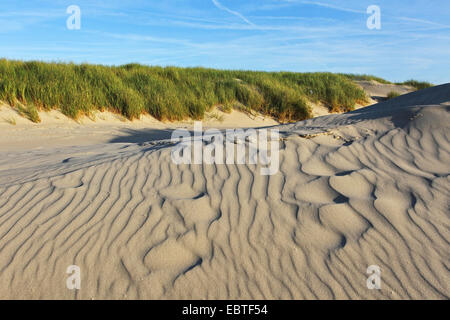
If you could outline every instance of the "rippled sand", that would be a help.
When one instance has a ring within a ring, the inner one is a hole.
[[[30,151],[2,153],[0,163],[0,298],[101,299],[229,299],[369,299],[450,298],[449,204],[450,192],[450,84],[406,95],[390,101],[341,115],[330,115],[280,127],[280,172],[272,176],[262,176],[256,165],[175,165],[171,160],[171,144],[167,141],[140,143],[101,144]],[[78,265],[81,269],[81,290],[68,290],[66,286],[68,265]],[[366,268],[377,264],[381,269],[381,290],[368,290]]]

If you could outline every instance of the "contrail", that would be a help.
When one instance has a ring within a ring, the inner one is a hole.
[[[325,3],[314,1],[310,1],[304,0],[306,1],[298,1],[299,3],[324,7],[336,10],[347,12],[360,13],[364,14],[367,12],[360,10],[352,9],[338,6],[327,3]],[[295,2],[293,1],[287,1],[290,2]]]
[[[241,14],[238,12],[231,10],[224,6],[217,0],[212,0],[213,4],[218,8],[222,10],[226,11],[240,18],[248,24],[252,26],[254,26],[255,25],[251,22]]]

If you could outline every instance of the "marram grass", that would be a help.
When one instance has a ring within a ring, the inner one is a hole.
[[[43,110],[58,109],[68,116],[76,119],[81,115],[89,115],[95,110],[107,110],[122,114],[129,119],[139,118],[141,114],[147,113],[161,120],[203,119],[205,112],[220,104],[226,111],[236,106],[272,116],[281,121],[296,121],[311,118],[311,103],[322,102],[332,111],[352,111],[356,103],[363,103],[367,101],[365,93],[346,75],[327,73],[258,72],[250,71],[231,71],[197,68],[158,67],[129,64],[121,66],[104,66],[100,65],[11,61],[12,60],[0,59],[0,99],[21,110],[33,121],[38,122],[37,109]]]
[[[408,85],[414,87],[416,90],[420,90],[428,88],[433,86],[433,84],[428,82],[419,81],[415,80],[409,80],[399,84]]]
[[[387,99],[389,99],[387,100],[395,98],[401,95],[399,92],[394,91],[390,91],[387,95]]]

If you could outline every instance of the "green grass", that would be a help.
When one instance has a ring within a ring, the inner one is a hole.
[[[23,105],[20,103],[17,104],[17,109],[20,115],[26,118],[35,123],[37,123],[41,122],[41,120],[39,116],[37,108],[32,104],[27,105]]]
[[[387,96],[388,101],[390,99],[391,99],[395,98],[401,95],[401,94],[395,91],[390,91]]]
[[[264,72],[219,70],[200,68],[152,67],[135,64],[129,64],[121,66],[105,66],[99,65],[11,61],[0,58],[0,99],[17,108],[25,108],[21,104],[29,107],[21,112],[31,120],[38,121],[37,110],[59,109],[66,115],[75,119],[83,115],[89,115],[95,110],[110,110],[131,119],[139,118],[141,114],[147,113],[161,120],[203,119],[205,113],[220,104],[226,111],[237,106],[246,110],[272,116],[281,121],[296,121],[311,118],[311,103],[320,101],[332,111],[352,111],[356,103],[364,103],[367,99],[364,91],[354,84],[349,77],[341,74],[321,73]]]
[[[215,120],[221,122],[225,121],[224,120],[224,116],[215,111],[216,112],[212,112],[212,113],[207,115],[208,120]]]
[[[359,81],[376,81],[383,84],[390,84],[393,83],[389,81],[382,78],[370,75],[362,74],[341,74],[344,76],[352,80]]]
[[[383,84],[393,84],[393,83],[389,81],[382,78],[370,75],[364,75],[366,74],[361,75],[355,74],[340,74],[352,80],[356,81],[360,80],[371,81],[371,80],[376,81]],[[413,87],[417,90],[420,90],[434,86],[432,83],[414,80],[407,80],[409,81],[399,82],[394,84],[401,85],[408,85]]]
[[[17,123],[16,124],[16,119],[13,117],[11,117],[6,119],[4,118],[5,123],[6,121],[7,123],[15,126]]]
[[[415,80],[409,80],[402,83],[397,83],[403,85],[408,85],[413,87],[417,90],[420,90],[428,88],[434,86],[432,83],[419,81]]]

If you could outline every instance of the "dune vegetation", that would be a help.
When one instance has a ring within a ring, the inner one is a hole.
[[[371,75],[363,74],[340,74],[352,80],[359,81],[375,81],[384,84],[391,84],[393,83],[389,81],[382,78]]]
[[[359,75],[360,74],[340,74],[352,80],[359,81],[375,81],[379,83],[386,84],[406,85],[412,87],[416,90],[420,90],[428,88],[433,86],[435,85],[429,82],[413,80],[409,80],[402,82],[398,82],[394,83],[376,76],[363,74]]]
[[[274,117],[281,121],[293,121],[311,118],[311,103],[321,102],[332,111],[351,111],[357,103],[364,103],[367,99],[366,94],[347,77],[339,74],[325,73],[259,72],[249,71],[231,71],[197,68],[159,67],[130,64],[119,66],[109,66],[85,64],[30,62],[15,61],[0,59],[0,99],[17,108],[29,118],[38,122],[35,109],[42,110],[59,109],[69,117],[76,118],[82,115],[89,115],[95,110],[107,110],[119,113],[130,119],[138,118],[142,113],[147,113],[161,120],[201,119],[213,106],[222,105],[226,111],[236,106]]]
[[[401,95],[399,92],[394,91],[390,91],[387,96],[388,101],[390,99],[391,99],[395,98]]]
[[[34,104],[23,105],[22,103],[18,102],[16,105],[17,110],[20,115],[26,118],[35,123],[37,123],[41,122],[41,120],[39,116],[38,110]]]
[[[433,84],[428,82],[419,81],[415,80],[409,80],[402,83],[398,83],[398,84],[407,85],[414,87],[416,90],[420,90],[428,88],[433,86]]]
[[[82,115],[89,115],[96,110],[106,110],[122,114],[129,119],[139,118],[141,114],[147,113],[160,120],[202,119],[205,113],[215,106],[221,105],[225,111],[236,107],[251,112],[255,111],[275,118],[283,122],[303,120],[311,117],[311,103],[323,103],[331,112],[342,112],[351,111],[357,103],[363,104],[367,102],[366,93],[352,81],[360,79],[369,79],[388,84],[388,81],[373,76],[344,74],[322,73],[266,72],[221,70],[198,68],[161,67],[130,64],[119,66],[108,66],[87,64],[28,62],[0,59],[0,99],[17,108],[19,113],[35,122],[39,122],[38,110],[58,109],[68,116],[75,119]],[[430,84],[410,80],[407,84],[420,88]]]

